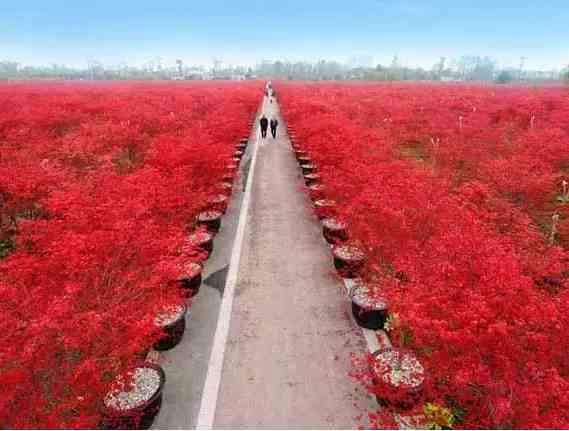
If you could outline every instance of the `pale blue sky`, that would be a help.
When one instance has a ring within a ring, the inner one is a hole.
[[[232,64],[251,64],[264,59],[316,60],[324,58],[345,61],[356,55],[372,57],[375,63],[388,64],[396,53],[403,64],[430,67],[440,56],[455,57],[462,55],[490,55],[503,66],[518,66],[520,56],[527,56],[527,68],[559,68],[569,63],[569,1],[530,2],[506,0],[455,1],[331,0],[248,1],[192,0],[93,0],[89,1],[71,0],[0,0],[0,59],[17,60],[27,64],[64,63],[83,67],[88,59],[97,59],[107,64],[116,64],[122,61],[137,65],[159,56],[168,65],[180,57],[186,62],[210,64],[214,56]]]

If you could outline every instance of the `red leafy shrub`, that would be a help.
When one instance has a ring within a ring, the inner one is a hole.
[[[563,194],[562,181],[567,179],[569,128],[569,101],[565,90],[444,85],[284,84],[279,85],[285,118],[296,131],[297,144],[306,151],[317,166],[329,198],[338,201],[339,216],[348,222],[350,239],[361,244],[368,257],[363,277],[389,300],[391,311],[399,316],[390,334],[396,346],[412,349],[424,364],[427,376],[424,391],[425,400],[450,407],[456,417],[455,426],[469,428],[565,428],[569,422],[569,360],[567,356],[569,255],[567,251],[568,204]],[[552,215],[559,214],[553,236]]]
[[[102,400],[114,378],[139,361],[160,336],[153,319],[166,307],[183,302],[172,282],[181,276],[184,265],[201,257],[200,252],[185,242],[188,233],[218,183],[239,139],[248,132],[247,124],[258,104],[258,84],[88,84],[7,84],[0,87],[0,103],[5,108],[0,116],[0,238],[11,241],[0,262],[0,374],[3,383],[0,395],[0,425],[16,428],[94,428],[100,424]]]

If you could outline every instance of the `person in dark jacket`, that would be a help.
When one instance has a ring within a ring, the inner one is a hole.
[[[262,137],[262,138],[266,138],[268,125],[269,122],[265,115],[263,115],[260,120],[261,133]]]
[[[278,125],[278,121],[277,118],[272,118],[270,121],[270,125],[272,137],[275,138],[276,138]]]

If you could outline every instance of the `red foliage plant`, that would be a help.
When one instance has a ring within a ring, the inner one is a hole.
[[[200,253],[185,242],[188,230],[222,178],[224,166],[232,157],[237,140],[248,133],[247,123],[257,108],[259,84],[115,83],[111,84],[21,83],[0,85],[0,222],[0,363],[0,426],[14,428],[97,428],[101,418],[101,402],[115,376],[125,373],[159,338],[153,319],[164,307],[181,303],[182,298],[171,282],[180,276],[180,268],[186,263],[200,259]]]
[[[360,243],[368,257],[363,278],[389,300],[391,312],[400,316],[390,334],[396,346],[412,349],[424,364],[427,377],[424,390],[425,400],[450,407],[456,417],[455,426],[467,428],[565,428],[569,422],[569,291],[569,230],[569,199],[562,182],[569,179],[569,100],[565,89],[452,85],[304,84],[281,83],[279,87],[285,118],[296,131],[296,140],[317,166],[329,198],[338,201],[339,216],[348,222],[351,240]]]

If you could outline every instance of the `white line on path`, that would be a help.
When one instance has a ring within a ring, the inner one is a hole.
[[[248,214],[250,199],[260,137],[259,129],[257,130],[250,169],[247,180],[245,194],[240,212],[236,236],[233,246],[222,301],[220,306],[217,324],[205,382],[196,426],[197,429],[212,429],[215,417],[216,407],[220,386],[227,340],[229,332],[233,301],[237,281],[245,230]],[[266,99],[263,98],[262,114],[265,110]]]

